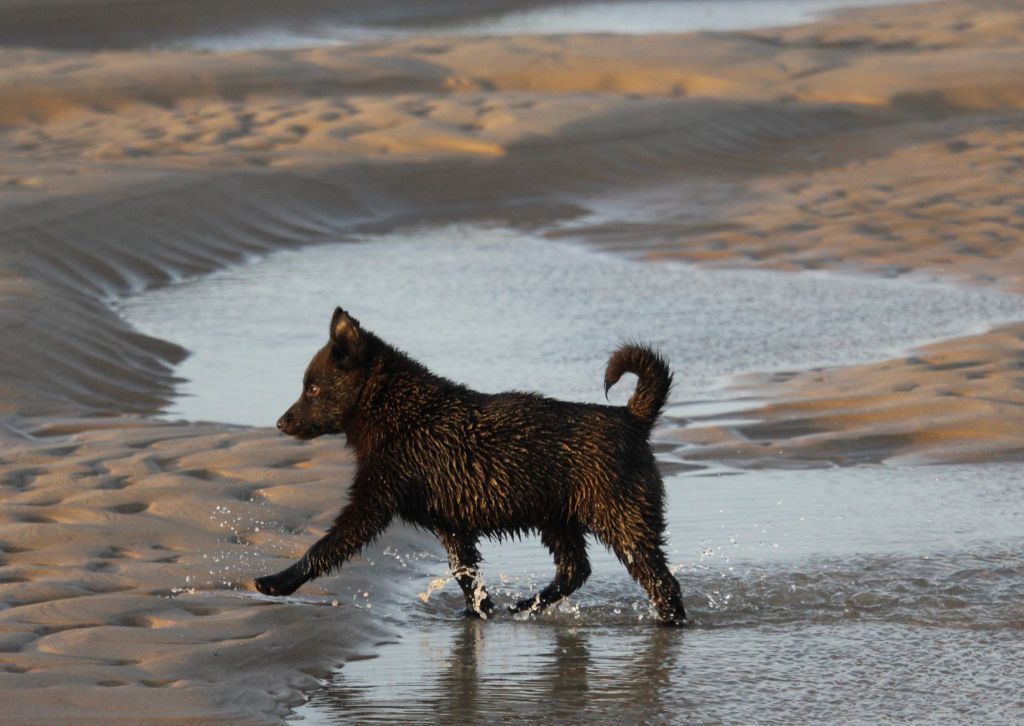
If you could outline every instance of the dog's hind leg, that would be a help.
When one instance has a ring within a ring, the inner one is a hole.
[[[679,584],[668,568],[665,556],[659,547],[650,547],[632,551],[624,562],[631,576],[641,584],[647,592],[658,613],[659,622],[667,626],[682,627],[688,625]]]
[[[486,619],[494,608],[494,604],[484,587],[479,568],[481,557],[475,538],[440,531],[435,533],[443,544],[448,554],[450,570],[458,583],[464,595],[467,607],[463,614]]]
[[[665,555],[662,549],[663,539],[661,533],[665,528],[659,515],[651,515],[647,521],[639,516],[632,518],[626,517],[617,521],[615,526],[597,526],[594,533],[613,550],[617,557],[626,567],[628,572],[647,592],[658,613],[659,622],[668,626],[687,626],[687,621],[679,584],[668,568]]]
[[[539,611],[569,595],[580,587],[590,575],[591,569],[587,555],[584,531],[578,526],[574,526],[564,529],[542,531],[542,541],[550,550],[555,560],[556,574],[552,582],[531,598],[522,600],[510,609],[514,612]]]

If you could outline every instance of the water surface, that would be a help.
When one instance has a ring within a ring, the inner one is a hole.
[[[714,270],[673,263],[652,264],[511,230],[473,226],[414,229],[273,255],[268,259],[132,298],[120,305],[121,315],[144,332],[180,343],[193,352],[178,370],[187,381],[168,415],[191,419],[270,426],[299,393],[305,365],[325,340],[334,306],[343,306],[364,325],[441,374],[487,392],[521,388],[571,400],[602,401],[603,369],[611,351],[625,340],[647,340],[664,350],[677,373],[673,401],[688,401],[721,395],[721,379],[732,374],[868,362],[885,358],[918,343],[974,332],[994,323],[1024,318],[1024,298],[1003,293],[931,283],[814,273]],[[613,401],[624,402],[630,385],[625,381],[613,391]]]
[[[526,34],[612,33],[617,34],[684,33],[704,31],[731,31],[794,25],[811,22],[838,9],[906,4],[920,0],[678,0],[626,1],[554,4],[505,13],[473,17],[469,20],[420,23],[416,17],[405,21],[398,17],[394,26],[373,26],[355,22],[343,24],[334,22],[306,23],[293,27],[271,28],[176,41],[175,46],[222,51],[307,48],[335,44],[388,41],[408,37],[441,36],[494,36]]]
[[[368,599],[346,589],[344,573],[332,581],[341,602],[372,608],[395,627],[394,640],[371,651],[373,657],[344,664],[299,713],[315,724],[402,721],[478,723],[552,718],[559,722],[734,723],[1018,722],[1024,713],[1024,536],[1024,492],[1016,465],[925,467],[875,466],[828,470],[677,475],[669,478],[669,553],[696,627],[682,633],[657,628],[642,592],[599,546],[590,546],[595,573],[583,589],[556,610],[524,622],[505,615],[486,623],[460,619],[461,596],[452,582],[424,602],[415,595],[447,573],[441,552],[423,557],[418,547],[385,542],[363,562],[385,586]],[[552,567],[538,542],[485,546],[485,575],[499,604],[510,603],[548,581]]]
[[[436,722],[483,723],[536,720],[576,723],[925,722],[1013,723],[1024,720],[1024,488],[1018,464],[933,467],[875,465],[790,471],[734,471],[712,465],[667,475],[667,551],[695,626],[685,632],[659,628],[642,591],[598,542],[590,545],[593,576],[577,594],[545,614],[519,619],[503,613],[486,623],[461,619],[462,599],[438,542],[422,532],[395,525],[362,557],[290,599],[297,607],[337,603],[337,618],[363,609],[392,634],[335,672],[297,713],[312,723]],[[692,411],[731,405],[722,379],[730,374],[877,360],[925,340],[963,334],[1024,315],[1021,297],[908,279],[884,280],[819,273],[736,272],[636,261],[520,232],[474,225],[408,230],[285,253],[124,301],[120,312],[143,331],[182,343],[194,352],[178,371],[189,380],[168,415],[269,426],[298,393],[306,360],[325,340],[334,304],[343,304],[366,325],[440,372],[489,392],[517,386],[577,400],[599,400],[605,356],[623,338],[638,337],[663,347],[677,372],[675,407]],[[500,606],[541,588],[552,577],[552,561],[535,537],[503,544],[483,543],[485,580]],[[253,563],[219,561],[211,576],[236,583],[252,577]],[[666,444],[659,455],[666,464],[686,454]],[[276,527],[270,504],[259,527]],[[214,511],[232,531],[246,525]],[[630,393],[625,380],[615,401]]]
[[[545,6],[444,26],[443,30],[459,34],[502,35],[541,33],[551,34],[588,33],[645,34],[740,30],[801,24],[814,21],[830,11],[846,8],[866,7],[901,4],[880,0],[711,0],[657,0],[634,2],[596,2]]]

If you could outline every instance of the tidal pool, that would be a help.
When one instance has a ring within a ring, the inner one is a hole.
[[[393,635],[337,670],[297,713],[312,723],[432,722],[487,723],[517,721],[681,723],[958,721],[1006,724],[1024,716],[1024,489],[1017,464],[962,466],[864,466],[793,471],[734,471],[712,466],[666,476],[669,556],[696,626],[684,632],[659,629],[640,588],[598,543],[590,546],[594,575],[574,597],[541,616],[521,621],[504,614],[486,623],[461,620],[462,596],[451,582],[440,545],[421,532],[395,526],[362,558],[322,582],[343,619],[349,607],[367,609]],[[178,371],[188,381],[166,416],[270,426],[297,394],[308,357],[325,342],[331,311],[339,303],[374,331],[439,372],[489,392],[518,387],[576,400],[599,400],[606,356],[622,339],[639,338],[661,346],[677,373],[676,410],[729,405],[729,375],[884,359],[919,342],[968,333],[1024,316],[1024,299],[1002,293],[906,279],[884,280],[820,273],[737,272],[637,261],[508,229],[453,226],[402,231],[273,255],[221,273],[144,293],[119,304],[120,313],[142,331],[181,343],[193,352]],[[485,577],[499,604],[512,602],[551,579],[551,559],[535,539],[483,545]],[[353,587],[352,567],[375,583],[372,592]],[[624,402],[631,385],[623,380],[613,401]],[[261,574],[238,570],[235,581]]]

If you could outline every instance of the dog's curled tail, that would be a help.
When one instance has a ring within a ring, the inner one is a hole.
[[[606,370],[604,382],[606,398],[610,388],[618,382],[624,373],[634,373],[639,379],[636,388],[627,405],[630,412],[639,419],[652,425],[660,414],[668,398],[672,382],[672,376],[666,360],[655,350],[646,345],[626,344],[615,351],[610,358]]]

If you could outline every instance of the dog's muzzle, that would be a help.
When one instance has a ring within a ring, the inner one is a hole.
[[[309,440],[317,437],[321,435],[322,431],[314,427],[303,426],[287,413],[277,420],[276,426],[278,430],[287,435],[302,440]]]

